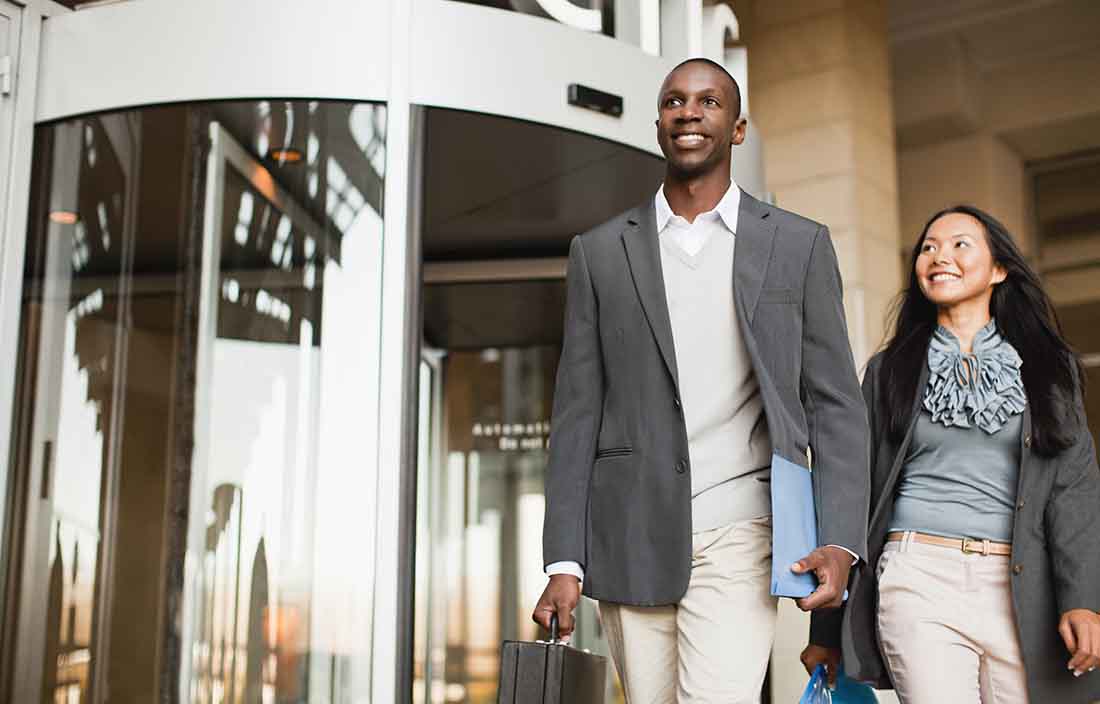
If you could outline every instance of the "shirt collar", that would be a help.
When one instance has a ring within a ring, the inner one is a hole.
[[[715,212],[731,232],[736,233],[741,195],[739,186],[732,179],[729,188],[713,210],[699,215],[700,218]],[[668,202],[662,185],[655,197],[656,222],[658,234],[664,230],[675,215]]]

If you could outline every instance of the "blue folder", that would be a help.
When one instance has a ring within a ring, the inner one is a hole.
[[[817,581],[812,573],[796,574],[789,569],[792,565],[818,547],[817,524],[811,470],[773,454],[771,470],[771,487],[773,540],[771,594],[777,596],[799,598],[808,596],[817,588]]]

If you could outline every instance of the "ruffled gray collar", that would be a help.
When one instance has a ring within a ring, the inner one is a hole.
[[[957,338],[943,326],[938,326],[931,339],[927,358],[930,374],[923,398],[923,408],[931,414],[932,421],[948,426],[968,428],[974,425],[992,435],[1007,423],[1012,416],[1022,413],[1026,406],[1026,396],[1020,372],[1022,361],[1014,347],[1000,336],[994,320],[975,335],[971,354],[962,354]]]

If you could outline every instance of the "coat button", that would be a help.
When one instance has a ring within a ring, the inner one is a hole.
[[[678,411],[683,409],[682,408],[682,404],[679,398],[678,397],[674,397],[674,406]]]
[[[1029,434],[1024,437],[1023,443],[1025,448],[1030,448],[1031,446],[1031,435]]]
[[[1025,500],[1021,499],[1017,504],[1016,508],[1018,509],[1016,510],[1021,510],[1024,508],[1025,504]]]
[[[1012,569],[1014,574],[1018,575],[1022,574],[1023,570],[1023,565],[1019,564],[1015,564]]]
[[[686,472],[687,468],[687,462],[684,460],[680,460],[675,467],[676,472],[682,474]]]

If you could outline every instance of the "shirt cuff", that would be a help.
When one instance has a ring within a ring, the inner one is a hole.
[[[856,565],[860,560],[859,556],[853,551],[845,547],[840,545],[831,544],[826,547],[833,547],[841,549],[848,553],[852,556],[853,560],[851,564]]]
[[[545,571],[548,576],[552,576],[556,574],[568,574],[576,577],[578,580],[583,581],[584,577],[584,571],[580,564],[574,561],[561,561],[550,564],[546,567]]]

